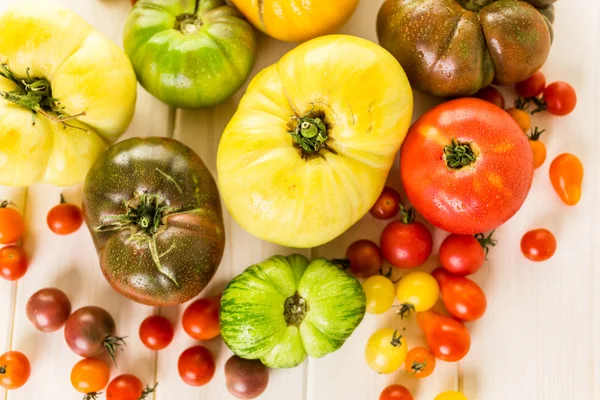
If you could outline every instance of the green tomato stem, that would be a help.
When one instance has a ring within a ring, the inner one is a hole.
[[[328,130],[324,120],[320,117],[314,115],[313,110],[302,117],[292,116],[289,123],[290,130],[288,132],[292,137],[295,145],[301,152],[303,159],[308,159],[314,156],[319,156],[323,157],[320,151],[325,150],[336,153],[327,145],[330,138],[328,134]]]
[[[306,300],[297,293],[295,295],[290,297],[285,301],[284,308],[284,315],[286,322],[288,326],[294,326],[299,327],[306,315],[307,309],[307,305]]]
[[[488,254],[490,249],[489,248],[494,246],[497,244],[497,240],[493,238],[493,233],[494,235],[495,230],[492,230],[488,236],[486,236],[482,233],[479,233],[474,236],[475,238],[480,244],[484,250],[486,259],[487,259]]]
[[[445,160],[447,167],[451,170],[459,170],[474,163],[476,161],[476,157],[474,151],[469,143],[462,143],[456,140],[457,139],[452,139],[451,144],[445,146],[443,150],[444,152],[443,159]]]

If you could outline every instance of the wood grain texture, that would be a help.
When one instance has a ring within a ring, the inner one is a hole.
[[[537,171],[531,193],[522,210],[496,233],[499,242],[483,269],[475,277],[488,295],[489,310],[481,321],[469,324],[473,340],[471,352],[459,365],[440,362],[432,377],[417,381],[397,373],[381,376],[367,369],[363,356],[366,340],[377,328],[406,326],[405,336],[411,347],[424,342],[414,322],[401,323],[391,312],[383,316],[368,316],[340,351],[319,360],[311,360],[296,369],[273,371],[263,400],[377,400],[382,389],[390,383],[404,383],[414,394],[415,400],[431,400],[441,391],[460,388],[470,400],[599,400],[600,394],[600,272],[595,271],[600,261],[600,236],[595,230],[600,217],[600,162],[596,154],[600,147],[600,75],[598,71],[600,40],[600,4],[596,0],[558,1],[555,40],[550,59],[543,70],[549,80],[567,80],[576,87],[580,103],[574,113],[566,118],[534,117],[534,122],[550,133],[543,139],[548,149],[548,161]],[[231,353],[219,338],[206,343],[217,359],[217,372],[213,381],[201,389],[184,385],[177,373],[177,359],[185,348],[198,344],[184,333],[179,322],[185,305],[157,310],[133,303],[116,294],[103,279],[89,234],[84,227],[69,237],[58,237],[47,230],[45,213],[57,203],[61,189],[38,184],[26,190],[0,187],[0,198],[10,199],[24,212],[27,228],[22,244],[31,258],[30,272],[17,283],[0,282],[0,353],[12,348],[26,353],[34,366],[30,383],[21,389],[8,393],[0,389],[0,399],[23,400],[44,397],[52,399],[77,399],[81,397],[70,387],[69,372],[78,359],[67,347],[61,331],[49,335],[36,332],[25,316],[25,304],[30,295],[43,287],[56,286],[67,292],[75,309],[91,303],[106,308],[115,318],[119,335],[129,335],[126,351],[118,354],[119,368],[113,368],[110,374],[134,373],[145,383],[160,382],[156,393],[149,400],[209,400],[232,399],[224,385],[223,366]],[[216,177],[216,151],[221,134],[243,93],[244,87],[234,97],[216,108],[197,111],[173,111],[140,89],[135,118],[126,136],[172,136],[194,149]],[[215,278],[201,296],[219,294],[229,280],[248,266],[277,253],[288,254],[295,251],[261,241],[244,232],[224,210],[227,243],[224,258]],[[548,168],[553,157],[566,151],[579,155],[586,168],[584,195],[580,204],[569,209],[558,200],[548,180]],[[120,44],[122,28],[130,8],[128,0],[58,0],[71,8],[110,38]],[[144,348],[138,337],[139,323],[152,312],[164,314],[177,326],[175,340],[167,349],[157,354]],[[528,229],[546,227],[556,234],[560,248],[549,262],[537,264],[525,260],[519,251],[520,238]],[[327,245],[303,253],[308,256],[343,257],[346,247],[357,238],[369,238],[377,242],[385,223],[366,216],[346,233]],[[363,0],[351,21],[341,31],[376,41],[374,20],[382,0]],[[295,46],[260,35],[259,57],[253,75]],[[415,117],[437,103],[435,99],[415,93]],[[80,187],[65,189],[67,201],[80,201]],[[399,175],[396,167],[390,174],[389,183],[399,188]],[[437,266],[436,250],[423,269],[430,270]],[[446,233],[435,230],[435,250]],[[0,12],[12,1],[0,0]]]

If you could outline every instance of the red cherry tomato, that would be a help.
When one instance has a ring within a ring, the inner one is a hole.
[[[65,203],[61,195],[61,203],[51,209],[47,216],[47,223],[51,231],[57,234],[62,235],[70,234],[78,230],[81,225],[82,225],[83,219],[81,211],[79,207],[73,204]]]
[[[418,324],[424,333],[426,340],[428,346],[434,356],[444,361],[451,362],[459,361],[466,356],[470,349],[471,341],[470,334],[464,324],[454,319],[429,310],[424,312],[417,313],[416,318]]]
[[[360,240],[351,244],[346,253],[346,257],[350,266],[350,270],[354,276],[362,278],[367,278],[379,273],[383,265],[383,256],[378,246],[373,242],[369,240]]]
[[[478,284],[471,280],[465,277],[452,275],[443,268],[438,268],[432,272],[433,277],[435,278],[440,286],[441,295],[446,309],[455,317],[464,321],[472,321],[480,319],[485,313],[487,306],[487,300],[485,294]]]
[[[142,323],[139,330],[139,335],[142,342],[145,346],[152,350],[161,350],[167,347],[172,341],[174,334],[173,325],[172,327],[171,322],[164,317],[156,315],[155,316],[151,316],[145,319]]]
[[[10,351],[0,356],[0,386],[8,390],[16,389],[23,386],[28,380],[30,376],[31,369],[29,360],[23,353],[16,351]]]
[[[219,311],[220,307],[220,301],[221,295],[213,297],[198,299],[188,306],[184,312],[182,318],[182,324],[184,329],[188,335],[197,340],[209,340],[217,337],[220,333]]]
[[[584,167],[580,160],[573,154],[565,153],[556,157],[551,164],[549,172],[551,182],[556,192],[564,203],[571,206],[575,205],[579,202],[581,197],[584,172]]]
[[[24,231],[24,222],[20,213],[15,209],[9,206],[9,201],[0,201],[0,244],[7,244],[16,242],[22,235]]]
[[[400,195],[395,189],[386,186],[383,190],[376,202],[370,210],[370,214],[374,217],[382,220],[389,219],[393,217],[398,213],[400,209],[401,199]]]
[[[149,394],[154,392],[156,385],[152,388],[148,387],[144,389],[142,382],[135,376],[126,374],[118,376],[111,381],[107,388],[106,395],[107,400],[145,400]]]
[[[178,363],[178,367],[179,375],[185,383],[191,386],[203,386],[211,380],[215,372],[215,363],[213,355],[207,348],[200,346],[195,346],[184,351],[179,358]]]
[[[539,229],[531,230],[524,235],[521,241],[521,249],[524,256],[530,260],[538,262],[547,260],[553,256],[557,247],[557,242],[553,234],[549,230],[542,228]]]
[[[13,281],[21,278],[26,272],[28,267],[28,263],[26,255],[24,251],[21,247],[10,245],[0,249],[0,276],[6,280]]]
[[[492,86],[487,86],[476,93],[473,97],[481,99],[494,104],[500,108],[505,109],[505,100],[503,96],[499,90]]]
[[[381,396],[380,394],[379,400],[414,400],[412,395],[407,388],[401,385],[390,385],[382,391]]]
[[[544,90],[546,86],[546,82],[545,75],[541,71],[537,71],[534,75],[523,81],[516,83],[515,86],[516,91],[519,96],[528,97],[532,97],[539,96]]]
[[[431,254],[433,246],[433,242],[431,234],[429,230],[426,226],[419,222],[414,222],[414,210],[403,215],[403,221],[395,221],[388,224],[381,234],[381,249],[384,256],[392,265],[401,268],[415,268],[425,263]]]
[[[408,353],[405,362],[405,369],[407,373],[416,378],[423,378],[431,375],[435,369],[436,363],[435,357],[433,355],[430,350],[424,347],[413,347]]]
[[[543,93],[543,98],[546,104],[547,111],[554,115],[560,116],[564,116],[570,113],[575,109],[577,102],[577,96],[573,87],[569,84],[565,82],[554,82],[546,87]]]
[[[442,243],[439,250],[440,263],[446,270],[456,275],[463,276],[473,274],[481,268],[485,260],[488,250],[488,246],[493,246],[497,243],[492,237],[493,232],[487,238],[483,235],[477,236],[452,234],[447,237]]]

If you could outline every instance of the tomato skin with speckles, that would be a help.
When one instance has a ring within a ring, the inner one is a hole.
[[[520,209],[531,187],[533,175],[533,158],[527,137],[515,121],[504,111],[483,100],[472,98],[464,98],[443,103],[423,115],[411,128],[401,149],[400,160],[401,177],[408,198],[418,212],[434,225],[449,232],[470,235],[495,229],[509,219]],[[472,160],[460,156],[459,148],[453,147],[453,138],[462,150],[470,151]],[[458,161],[453,168],[448,165]]]

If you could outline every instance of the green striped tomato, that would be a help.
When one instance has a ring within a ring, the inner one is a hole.
[[[307,356],[319,358],[339,349],[363,319],[366,308],[366,298],[359,281],[341,270],[327,259],[321,258],[310,261],[305,257],[297,254],[286,257],[275,256],[249,268],[230,282],[222,296],[220,313],[221,333],[226,344],[238,356],[248,359],[259,359],[267,366],[273,368],[290,368],[301,364]]]

